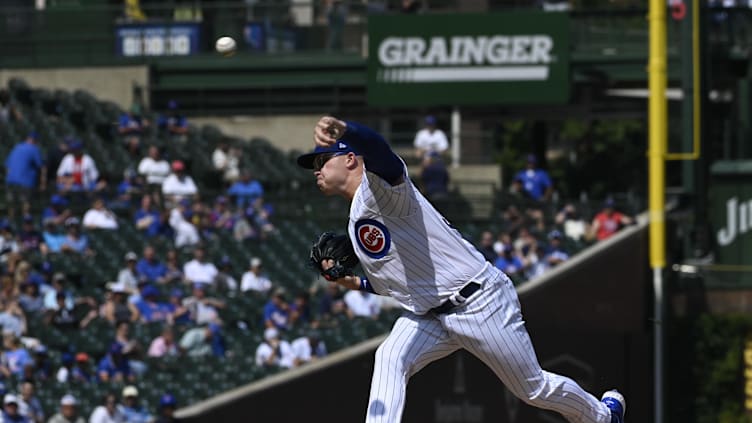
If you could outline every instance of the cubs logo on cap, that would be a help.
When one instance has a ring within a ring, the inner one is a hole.
[[[391,241],[389,230],[380,222],[372,219],[362,219],[355,223],[355,231],[357,242],[361,250],[370,257],[378,259],[383,257],[389,252]]]

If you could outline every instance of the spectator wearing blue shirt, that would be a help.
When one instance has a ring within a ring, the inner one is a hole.
[[[548,174],[545,170],[537,168],[537,159],[535,155],[528,155],[526,169],[520,170],[515,177],[514,181],[520,184],[523,192],[532,199],[538,201],[545,201],[549,199],[552,192],[552,183]]]
[[[144,195],[141,199],[141,207],[135,212],[134,219],[136,228],[140,230],[146,237],[151,238],[161,235],[168,235],[169,226],[162,218],[161,214],[153,204],[152,196]]]
[[[126,422],[131,423],[151,423],[155,418],[143,407],[138,404],[138,398],[139,394],[137,388],[134,386],[126,386],[122,392],[123,403],[119,409],[124,417]]]
[[[140,277],[144,277],[149,282],[163,283],[167,282],[167,268],[157,257],[154,247],[150,245],[144,246],[143,257],[136,263],[136,272]]]
[[[169,100],[168,105],[168,113],[161,115],[158,121],[158,126],[160,130],[164,131],[169,138],[176,141],[185,141],[189,128],[187,120],[184,116],[181,115],[178,109],[178,103],[174,100]]]
[[[505,273],[511,276],[516,274],[522,270],[523,266],[522,262],[516,254],[511,246],[504,246],[501,252],[497,258],[494,263],[495,267],[501,270]]]
[[[77,217],[72,217],[67,219],[65,223],[66,233],[66,239],[61,248],[62,252],[75,253],[91,256],[93,253],[89,247],[88,237],[81,233],[80,221]]]
[[[283,288],[277,288],[270,299],[264,307],[263,314],[264,323],[263,324],[265,328],[275,328],[279,330],[286,330],[289,328],[290,320],[290,308],[286,300],[286,290]]]
[[[4,406],[2,414],[2,421],[5,423],[31,423],[29,419],[19,413],[19,400],[17,396],[11,393],[7,393],[4,397]]]
[[[104,356],[98,364],[97,373],[100,381],[105,382],[117,382],[134,381],[135,377],[131,370],[128,359],[123,354],[123,348],[121,344],[115,341],[111,346],[108,354]]]
[[[424,156],[422,164],[421,179],[424,194],[431,200],[439,200],[445,198],[448,194],[449,174],[445,164],[441,158],[439,152],[432,151]]]
[[[155,287],[151,285],[147,285],[141,292],[141,299],[136,304],[136,306],[139,310],[142,322],[164,322],[171,318],[171,307],[167,304],[158,301],[159,294],[159,290]]]
[[[553,230],[548,234],[549,244],[545,254],[545,259],[549,266],[553,267],[569,259],[569,255],[562,247],[561,243],[563,236],[561,232],[557,230]]]
[[[55,225],[63,225],[68,218],[72,216],[71,210],[67,207],[69,203],[67,199],[61,195],[55,194],[50,199],[50,205],[43,210],[42,215],[42,222],[44,223],[51,219],[53,220]]]
[[[23,346],[18,335],[12,333],[8,333],[4,331],[4,335],[3,333],[5,352],[2,353],[2,360],[3,364],[2,371],[6,377],[13,375],[21,379],[24,374],[24,370],[27,365],[33,365],[34,361],[31,355]]]
[[[140,148],[142,135],[144,131],[149,125],[149,121],[142,117],[140,104],[134,103],[129,110],[120,116],[118,126],[118,133],[122,138],[124,146],[133,157],[138,157]]]
[[[21,210],[27,210],[29,206],[29,200],[37,185],[42,190],[46,189],[46,170],[40,149],[37,144],[37,133],[31,132],[24,141],[15,146],[5,160],[6,174],[6,195],[9,206],[8,210],[9,218],[14,216],[16,206],[20,206]]]
[[[44,227],[42,235],[43,239],[49,253],[58,253],[62,252],[62,245],[66,242],[67,238],[65,234],[62,231],[61,225],[57,224],[54,218],[47,218],[44,223]]]
[[[257,199],[263,197],[264,193],[263,187],[259,181],[252,179],[252,173],[248,170],[243,170],[240,175],[240,179],[231,185],[227,193],[230,196],[235,198],[237,207],[241,209],[245,207],[253,205]]]

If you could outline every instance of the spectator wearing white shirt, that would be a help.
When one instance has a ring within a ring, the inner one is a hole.
[[[100,198],[96,198],[93,203],[91,208],[85,214],[83,218],[82,225],[87,229],[117,229],[118,227],[117,217],[113,212],[105,207],[104,199]]]
[[[138,284],[139,280],[136,269],[136,265],[138,260],[138,256],[135,252],[129,251],[124,255],[125,265],[119,272],[117,278],[117,283],[125,288],[129,292],[134,293],[138,292]]]
[[[351,314],[355,316],[374,318],[378,318],[380,311],[380,302],[377,296],[369,293],[366,291],[357,291],[351,290],[346,293],[343,298],[346,305]]]
[[[114,393],[109,393],[105,396],[103,404],[96,407],[90,416],[89,423],[125,423],[125,418],[118,406],[117,398]]]
[[[200,240],[199,234],[197,228],[184,217],[191,203],[187,200],[182,200],[179,204],[170,211],[169,222],[170,227],[174,230],[175,236],[174,242],[176,248],[180,248],[184,246],[189,246],[197,244]]]
[[[449,149],[449,143],[445,134],[442,130],[437,128],[437,121],[435,117],[430,115],[425,118],[425,127],[417,132],[414,141],[415,154],[418,160],[422,161],[425,155],[431,152],[436,152],[442,155]]]
[[[193,288],[193,295],[182,300],[182,305],[188,310],[191,320],[198,324],[218,323],[222,322],[219,315],[219,309],[225,308],[225,303],[221,300],[205,296],[207,284],[198,283],[194,283]]]
[[[293,367],[294,356],[291,346],[287,341],[280,339],[279,332],[276,328],[267,328],[264,332],[264,341],[257,347],[255,355],[256,365],[260,367],[275,368],[273,367],[289,368]]]
[[[327,355],[327,351],[325,343],[321,339],[320,334],[316,331],[311,331],[307,336],[303,336],[296,339],[291,343],[291,347],[293,355],[293,365],[296,367],[309,362],[315,361]]]
[[[230,147],[227,141],[221,140],[212,155],[212,160],[214,169],[222,173],[222,177],[224,182],[229,185],[235,182],[239,177],[240,173],[239,169],[240,153],[238,149]]]
[[[95,190],[97,182],[99,178],[99,172],[93,159],[87,154],[83,153],[83,145],[81,141],[75,140],[69,146],[70,152],[64,156],[56,172],[57,178],[57,187],[59,192],[64,194],[71,191],[76,192],[89,192]]]
[[[197,246],[193,251],[194,258],[185,264],[183,268],[184,275],[187,280],[193,283],[201,283],[209,285],[213,283],[219,271],[213,263],[206,261],[205,256],[205,249],[201,246]]]
[[[158,195],[161,191],[162,185],[164,181],[170,173],[170,165],[161,155],[159,148],[156,146],[150,146],[148,150],[147,156],[140,161],[138,167],[138,173],[144,177],[149,192]]]
[[[272,288],[272,283],[266,276],[261,273],[262,265],[261,259],[257,257],[253,257],[250,261],[250,269],[242,275],[241,282],[241,292],[254,291],[266,293]]]
[[[165,197],[165,201],[175,204],[176,203],[183,199],[193,197],[198,194],[198,190],[192,177],[185,173],[185,164],[179,160],[175,160],[172,164],[172,173],[166,177],[162,184],[162,192]]]

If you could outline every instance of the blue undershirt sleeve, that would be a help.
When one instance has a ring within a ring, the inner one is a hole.
[[[366,168],[391,184],[398,183],[404,172],[403,163],[399,157],[393,152],[384,138],[373,130],[363,125],[354,122],[346,121],[347,126],[345,134],[340,138],[349,144],[363,156]]]

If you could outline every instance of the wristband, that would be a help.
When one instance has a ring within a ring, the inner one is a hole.
[[[374,290],[368,281],[367,278],[361,277],[360,280],[360,286],[359,290],[364,291],[375,294]]]

